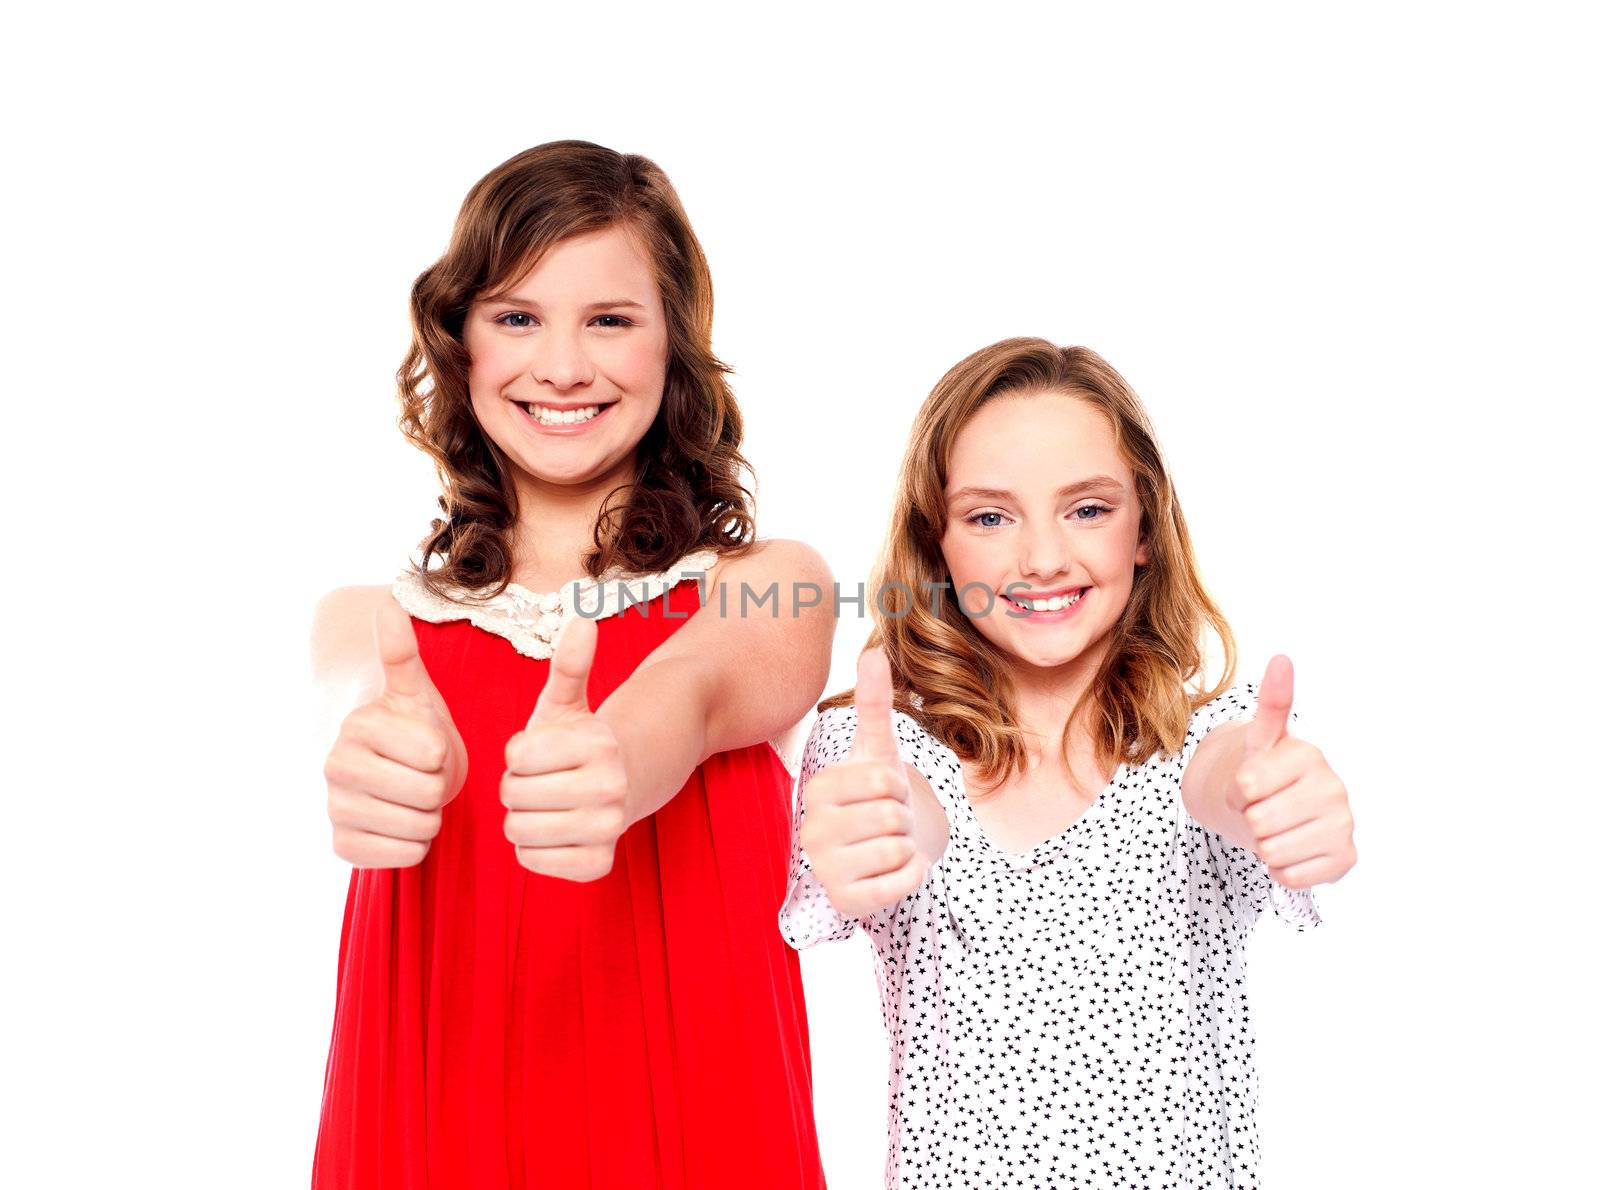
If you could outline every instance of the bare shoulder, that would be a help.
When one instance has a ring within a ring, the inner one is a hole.
[[[380,602],[390,597],[390,587],[382,585],[341,587],[329,592],[318,601],[313,614],[310,645],[313,676],[320,683],[346,680],[367,670],[375,662],[375,645],[373,633],[373,616]]]
[[[774,538],[757,541],[748,552],[734,557],[722,557],[712,566],[707,579],[707,590],[713,590],[720,584],[734,582],[757,584],[813,583],[827,590],[833,582],[833,575],[822,555],[813,547],[799,540]]]

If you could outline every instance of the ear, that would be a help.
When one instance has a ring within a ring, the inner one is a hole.
[[[1141,540],[1137,548],[1134,561],[1136,566],[1142,566],[1148,564],[1148,554],[1147,543]]]

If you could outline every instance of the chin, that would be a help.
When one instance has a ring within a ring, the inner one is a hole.
[[[1031,666],[1043,670],[1049,670],[1058,669],[1078,661],[1082,655],[1080,651],[1066,654],[1032,655],[1018,658]]]
[[[1039,648],[1036,641],[1025,647],[1020,641],[986,639],[995,647],[1016,663],[1039,669],[1052,669],[1071,662],[1081,655],[1080,650],[1058,652]]]

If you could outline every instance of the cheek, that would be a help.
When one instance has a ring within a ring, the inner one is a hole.
[[[469,354],[468,379],[469,388],[475,397],[481,392],[485,395],[497,391],[520,374],[521,367],[515,352],[499,347],[493,342],[476,342],[469,336],[464,342]]]
[[[1110,547],[1107,551],[1109,564],[1122,571],[1126,571],[1131,580],[1132,573],[1138,562],[1137,554],[1139,549],[1138,528],[1137,520],[1120,526],[1113,542],[1107,542]]]
[[[954,586],[959,589],[964,583],[981,580],[986,561],[986,552],[981,543],[952,534],[946,537],[941,544],[942,552]]]
[[[618,343],[608,355],[607,370],[614,382],[627,391],[647,395],[659,394],[664,384],[667,368],[667,345],[664,339],[638,338]]]
[[[1093,530],[1086,529],[1074,535],[1072,549],[1075,560],[1087,571],[1089,577],[1100,584],[1111,586],[1132,580],[1138,547],[1138,524],[1136,519],[1128,518]]]

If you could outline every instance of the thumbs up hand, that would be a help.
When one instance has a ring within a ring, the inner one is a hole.
[[[849,757],[816,773],[807,784],[800,841],[814,872],[835,908],[852,917],[866,916],[897,902],[921,885],[930,864],[914,845],[910,785],[896,745],[892,723],[892,691],[888,661],[880,648],[865,651],[858,661],[856,695],[857,727]]]
[[[374,630],[383,673],[383,687],[377,697],[347,715],[324,765],[335,853],[358,868],[406,868],[421,862],[442,821],[442,807],[459,792],[467,772],[467,753],[443,700],[435,688],[420,657],[411,619],[392,598],[383,598],[374,614]]]
[[[1305,888],[1339,879],[1356,863],[1352,820],[1345,786],[1316,747],[1286,733],[1293,696],[1293,667],[1286,656],[1272,658],[1260,685],[1256,716],[1245,731],[1243,753],[1228,800],[1232,809],[1242,814],[1252,850],[1265,862],[1272,877],[1287,888]]]
[[[586,692],[598,634],[594,620],[579,616],[566,623],[550,665],[550,672],[525,729],[512,736],[505,747],[506,767],[501,783],[500,799],[507,808],[505,835],[515,845],[518,862],[531,871],[577,881],[591,881],[606,875],[612,866],[616,841],[626,828],[627,778],[618,741],[610,726],[590,712]]]

